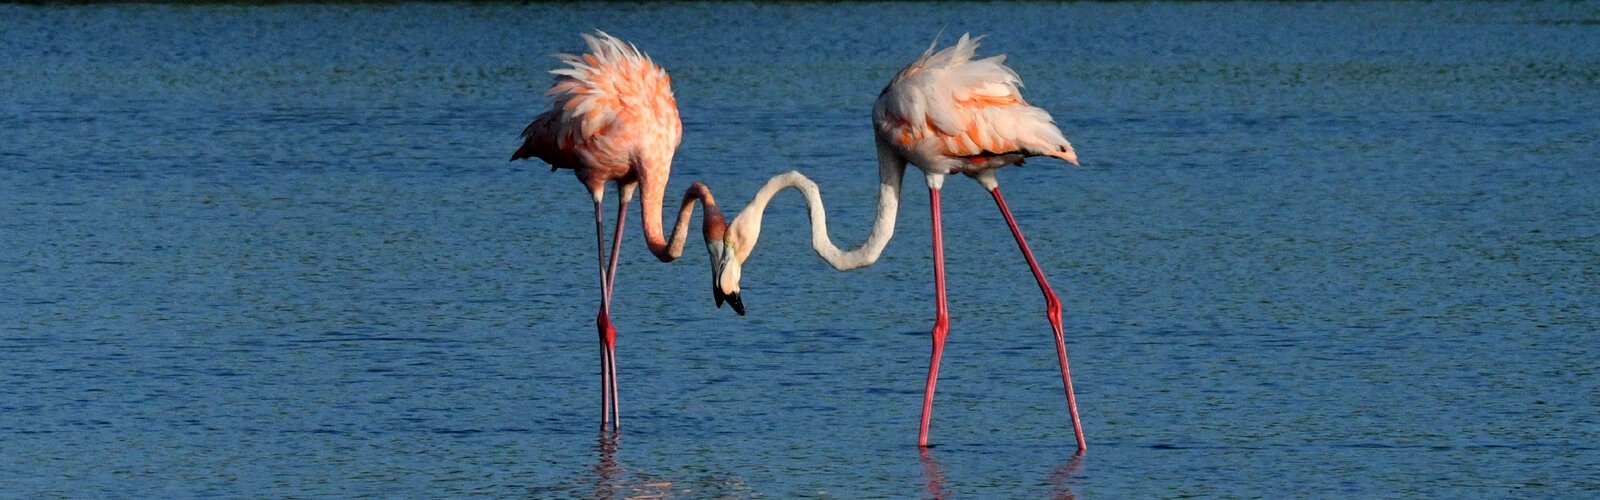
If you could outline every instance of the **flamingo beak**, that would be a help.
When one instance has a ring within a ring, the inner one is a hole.
[[[746,314],[740,295],[738,285],[740,266],[730,246],[724,241],[708,241],[707,245],[712,260],[713,282],[713,295],[716,305],[719,309],[725,303],[730,304],[736,313],[742,316]]]

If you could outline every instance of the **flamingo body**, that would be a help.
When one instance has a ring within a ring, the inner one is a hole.
[[[1009,165],[1020,164],[1025,157],[1049,155],[1077,165],[1076,152],[1046,111],[1028,104],[1020,95],[1021,79],[1013,70],[1003,64],[1005,55],[973,60],[979,40],[963,35],[956,45],[937,52],[931,47],[920,57],[897,74],[880,94],[872,111],[877,139],[911,164],[930,174],[974,174]]]
[[[931,335],[933,346],[918,439],[919,446],[927,446],[932,403],[949,322],[945,283],[940,191],[948,174],[963,174],[975,179],[992,195],[1045,297],[1047,319],[1052,326],[1068,407],[1080,454],[1086,449],[1071,383],[1061,320],[1061,303],[1045,278],[1001,194],[995,172],[1002,167],[1021,164],[1027,157],[1050,156],[1077,165],[1077,154],[1047,111],[1027,104],[1020,94],[1021,81],[1016,72],[1003,64],[1004,56],[973,59],[979,41],[964,35],[955,45],[936,52],[933,46],[897,74],[881,92],[872,111],[879,164],[880,186],[877,215],[867,240],[857,249],[842,252],[828,238],[825,212],[818,187],[798,171],[774,176],[730,224],[725,243],[732,258],[714,267],[719,292],[738,290],[742,263],[748,259],[759,236],[762,214],[776,192],[793,188],[805,194],[813,231],[812,248],[835,269],[845,271],[874,263],[894,231],[902,177],[907,163],[922,170],[929,190],[934,263],[935,319]]]
[[[553,169],[570,168],[592,192],[603,190],[605,182],[617,182],[626,186],[652,179],[645,187],[665,186],[675,149],[681,143],[682,127],[668,74],[635,47],[600,31],[597,35],[582,34],[591,53],[581,55],[561,54],[557,56],[571,67],[551,71],[558,79],[545,94],[552,97],[549,109],[535,118],[523,131],[524,145],[514,153],[512,160],[536,157],[549,163]]]

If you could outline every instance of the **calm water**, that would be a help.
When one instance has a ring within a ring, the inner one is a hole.
[[[1600,4],[1138,4],[1102,5],[440,5],[0,7],[0,491],[28,496],[445,496],[1076,496],[1589,496],[1600,490],[1600,111]],[[542,106],[554,53],[579,48],[577,33],[599,27],[634,42],[671,70],[686,126],[671,191],[706,179],[732,211],[772,174],[801,168],[823,186],[836,241],[853,246],[865,236],[876,190],[868,108],[884,82],[938,34],[989,33],[983,54],[1009,53],[1032,102],[1053,111],[1085,161],[1081,170],[1044,160],[1001,174],[1011,204],[1066,305],[1068,340],[1091,452],[1076,461],[1040,297],[993,204],[976,184],[953,178],[944,193],[952,325],[929,455],[913,447],[933,310],[926,199],[918,174],[909,174],[899,233],[878,266],[837,274],[810,252],[800,198],[787,194],[769,214],[762,247],[745,269],[746,318],[712,307],[700,242],[675,264],[657,264],[630,229],[617,285],[624,434],[597,440],[594,243],[587,195],[571,177],[530,162],[506,164],[521,128]]]

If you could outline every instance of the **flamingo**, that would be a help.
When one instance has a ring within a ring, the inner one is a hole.
[[[662,215],[664,194],[675,149],[680,144],[682,127],[667,73],[633,45],[598,30],[594,35],[582,34],[590,53],[556,55],[569,66],[551,71],[557,79],[545,95],[552,96],[549,109],[536,117],[522,132],[523,143],[510,160],[538,157],[555,169],[570,168],[589,191],[594,202],[602,300],[596,321],[600,341],[602,385],[602,431],[609,422],[613,430],[620,428],[620,407],[616,382],[615,342],[617,333],[610,318],[612,294],[625,217],[635,190],[642,187],[642,225],[649,250],[664,263],[681,256],[695,202],[704,206],[702,230],[713,264],[723,260],[725,222],[708,187],[697,181],[685,191],[670,242],[663,234]],[[614,183],[620,197],[608,265],[603,223],[602,201],[607,183]],[[741,316],[744,310],[738,294],[715,293],[718,307],[726,300]]]
[[[771,178],[727,227],[724,258],[713,265],[717,294],[738,294],[741,270],[758,241],[763,211],[776,193],[790,187],[803,193],[808,206],[814,251],[839,272],[874,264],[893,234],[899,202],[902,176],[908,163],[922,169],[930,195],[936,317],[932,332],[932,354],[925,389],[918,441],[919,447],[926,447],[934,393],[948,327],[941,221],[940,191],[948,174],[963,174],[974,179],[992,195],[1045,298],[1047,318],[1054,332],[1056,350],[1079,454],[1087,450],[1071,383],[1058,296],[1053,292],[1005,202],[996,177],[997,168],[1022,164],[1027,157],[1052,156],[1077,166],[1077,154],[1046,111],[1025,103],[1019,92],[1022,83],[1017,73],[1003,64],[1004,55],[973,60],[979,41],[964,34],[955,45],[935,52],[937,42],[895,76],[876,99],[873,115],[880,181],[876,218],[863,245],[843,252],[829,239],[823,202],[815,183],[794,170]]]

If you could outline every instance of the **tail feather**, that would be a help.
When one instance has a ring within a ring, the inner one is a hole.
[[[1067,162],[1075,166],[1080,166],[1077,155],[1075,151],[1070,144],[1061,146],[1061,147],[1058,151],[1048,152],[1044,155],[1055,157]]]
[[[509,161],[513,161],[530,158],[537,156],[537,148],[535,138],[529,137],[523,143],[513,154]]]
[[[539,139],[538,134],[542,120],[543,122],[547,115],[542,114],[536,118],[521,132],[520,137],[524,140],[522,144],[513,154],[509,161],[514,161],[538,156],[537,152]]]
[[[523,140],[522,144],[513,154],[510,161],[536,157],[551,164],[551,171],[557,170],[559,162],[549,154],[556,139],[553,135],[555,131],[551,130],[552,114],[547,112],[536,117],[522,132],[520,136]]]

